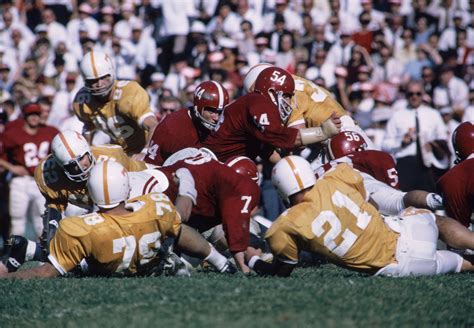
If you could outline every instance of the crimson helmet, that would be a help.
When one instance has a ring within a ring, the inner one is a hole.
[[[194,97],[193,101],[195,114],[199,119],[202,125],[206,128],[213,131],[218,123],[211,121],[204,118],[202,114],[203,110],[209,110],[216,113],[221,114],[224,108],[229,102],[229,96],[227,91],[219,82],[215,81],[206,81],[199,84],[196,88],[194,92]]]
[[[254,182],[258,183],[260,175],[256,165],[250,158],[243,156],[236,156],[228,159],[225,164],[233,169],[238,173],[242,175],[250,177]]]
[[[352,131],[345,131],[337,134],[330,139],[328,146],[329,153],[333,160],[342,157],[343,157],[355,152],[365,150],[368,146],[363,137],[359,133]]]
[[[460,124],[454,131],[452,137],[452,142],[456,157],[455,163],[458,163],[464,160],[470,155],[474,153],[474,126],[473,122],[467,121]]]
[[[268,95],[272,101],[278,108],[282,122],[286,123],[292,112],[291,102],[284,97],[290,98],[293,97],[295,90],[295,83],[293,78],[290,73],[283,69],[278,67],[268,67],[259,74],[255,82],[254,91],[258,92],[263,95]]]

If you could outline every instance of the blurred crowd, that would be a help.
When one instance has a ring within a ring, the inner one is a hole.
[[[397,157],[396,151],[386,143],[387,124],[397,111],[422,104],[437,110],[448,132],[442,139],[449,140],[449,135],[461,121],[474,120],[474,1],[464,0],[190,0],[64,0],[22,1],[2,0],[0,7],[0,134],[6,123],[20,117],[22,106],[30,102],[40,103],[42,121],[61,130],[70,129],[82,132],[82,123],[74,116],[71,105],[77,92],[83,85],[78,66],[84,54],[93,48],[106,52],[114,61],[117,79],[136,80],[148,91],[152,108],[159,120],[171,112],[191,105],[195,87],[199,82],[212,79],[222,83],[233,99],[243,94],[243,78],[250,67],[261,62],[272,63],[329,90],[372,139],[376,148],[387,150]],[[452,166],[453,155],[446,163],[436,163],[442,171]],[[413,81],[421,81],[416,85],[409,83]]]

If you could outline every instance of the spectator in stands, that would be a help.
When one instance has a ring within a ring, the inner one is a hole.
[[[447,144],[447,130],[439,112],[422,103],[424,92],[421,82],[410,82],[407,87],[407,106],[396,111],[387,123],[385,139],[382,144],[382,149],[392,154],[397,159],[397,170],[399,173],[401,190],[406,191],[418,189],[432,192],[435,191],[435,182],[432,170],[432,166],[445,166],[446,169],[449,164],[448,159],[443,147]]]

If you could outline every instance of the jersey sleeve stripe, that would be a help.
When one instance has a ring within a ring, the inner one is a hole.
[[[301,178],[299,173],[294,164],[287,156],[285,159],[289,165],[293,173],[298,185],[300,190],[302,190],[304,189],[304,185]]]
[[[147,112],[138,119],[138,124],[141,126],[143,126],[143,122],[144,122],[146,118],[150,117],[154,117],[152,116],[156,115],[152,112]]]
[[[48,257],[48,258],[51,263],[55,268],[61,275],[65,275],[68,273],[64,269],[59,263],[54,256],[50,254]]]
[[[305,124],[305,120],[304,119],[300,119],[298,120],[297,120],[288,124],[288,127],[291,127],[296,125]]]

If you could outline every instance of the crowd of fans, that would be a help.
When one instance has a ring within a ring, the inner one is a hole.
[[[74,115],[71,106],[75,95],[83,84],[77,65],[87,51],[94,49],[105,51],[114,61],[117,79],[136,80],[149,92],[151,108],[160,120],[168,113],[190,106],[195,86],[200,82],[211,79],[222,82],[233,100],[243,94],[243,78],[250,67],[261,62],[272,63],[331,91],[335,97],[374,141],[375,147],[387,150],[397,157],[396,151],[384,143],[388,122],[398,110],[414,106],[418,101],[409,97],[419,94],[419,103],[437,110],[448,132],[452,132],[460,122],[474,119],[474,1],[462,0],[215,0],[145,0],[141,1],[93,0],[79,1],[69,0],[18,1],[2,0],[0,7],[0,134],[6,123],[21,116],[21,107],[30,102],[39,102],[44,122],[61,130],[70,129],[82,132],[82,124]],[[406,92],[411,81],[421,81],[421,90]],[[436,166],[442,171],[449,168],[454,158]],[[8,184],[7,171],[2,182]],[[449,134],[441,138],[449,140]]]

